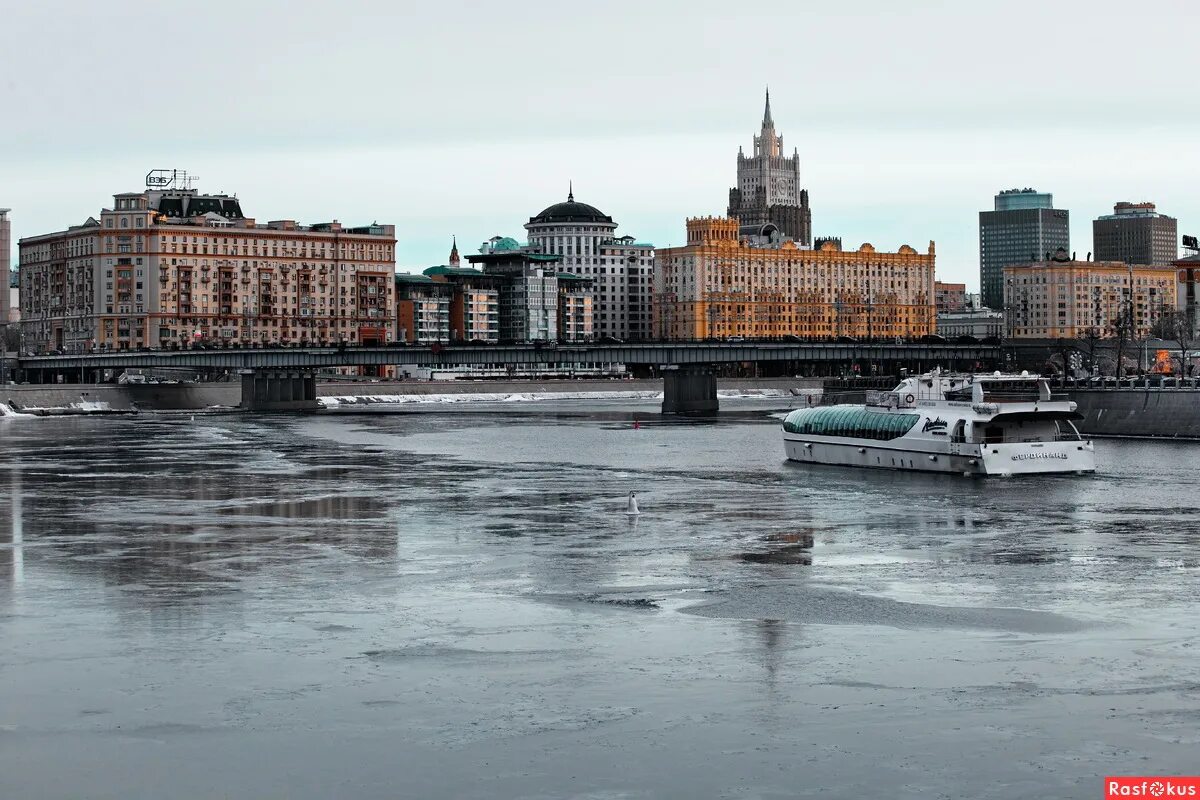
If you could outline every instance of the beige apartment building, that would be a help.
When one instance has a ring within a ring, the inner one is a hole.
[[[1156,319],[1176,309],[1176,276],[1175,269],[1132,265],[1117,261],[1099,262],[1072,260],[1061,250],[1058,256],[1046,261],[1004,267],[1005,336],[1012,338],[1052,339],[1061,338],[1076,339],[1096,335],[1103,338],[1114,338],[1122,328],[1133,338],[1147,337]]]
[[[236,196],[200,194],[191,188],[167,188],[115,195],[112,207],[67,230],[21,239],[19,260],[22,328],[26,348],[37,351],[62,350],[69,352],[206,345],[245,345],[315,343],[381,343],[395,339],[395,230],[393,225],[346,227],[336,221],[305,226],[288,219],[261,224],[244,215]]]
[[[800,246],[775,232],[759,236],[743,235],[737,219],[711,217],[687,219],[687,245],[658,250],[654,289],[654,329],[658,339],[775,338],[790,336],[815,340],[835,337],[874,338],[917,337],[935,332],[934,245],[923,255],[905,244],[896,252],[880,252],[868,243],[850,252],[829,241],[817,249]]]

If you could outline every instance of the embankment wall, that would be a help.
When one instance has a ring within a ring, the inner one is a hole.
[[[1078,404],[1078,411],[1085,416],[1077,425],[1081,432],[1095,436],[1126,436],[1200,439],[1200,389],[1140,388],[1136,389],[1097,389],[1069,390],[1070,397]]]
[[[114,409],[140,408],[147,410],[176,410],[201,409],[216,405],[237,407],[241,398],[240,383],[229,383],[89,385],[84,384],[0,386],[0,402],[15,403],[22,407],[60,407],[83,401],[108,403]],[[317,387],[318,397],[337,396],[465,394],[515,394],[564,392],[577,393],[646,391],[661,392],[664,386],[661,379],[633,380],[529,381],[349,382],[320,383]],[[792,378],[762,378],[758,379],[718,379],[718,389],[730,391],[817,391],[821,385],[819,380]]]
[[[1200,388],[1139,388],[1135,389],[1068,389],[1085,419],[1077,425],[1082,432],[1095,436],[1125,436],[1200,439]],[[239,383],[202,383],[198,384],[92,385],[0,385],[0,402],[13,402],[22,407],[60,407],[83,401],[108,403],[113,409],[178,410],[201,409],[213,406],[237,406],[240,401]],[[481,393],[512,394],[567,392],[662,391],[662,381],[658,379],[635,380],[428,382],[342,382],[318,384],[318,396],[461,394]],[[763,378],[759,379],[719,379],[718,388],[725,391],[754,391],[811,392],[821,390],[821,381],[795,378]],[[830,393],[829,402],[863,402],[860,393]]]

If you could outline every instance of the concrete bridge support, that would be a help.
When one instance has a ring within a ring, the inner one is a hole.
[[[663,371],[664,397],[662,405],[662,414],[688,414],[703,415],[716,414],[719,409],[716,378],[711,367],[706,365],[669,368]]]
[[[314,410],[318,408],[315,372],[275,370],[242,371],[241,408],[251,411],[285,411]]]

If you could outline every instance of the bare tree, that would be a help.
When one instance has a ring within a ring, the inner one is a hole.
[[[1133,313],[1132,302],[1126,298],[1119,306],[1116,314],[1109,325],[1113,337],[1116,341],[1116,376],[1119,380],[1124,375],[1124,354],[1127,347],[1133,343],[1135,331],[1132,317]]]
[[[1103,338],[1101,330],[1092,327],[1087,329],[1079,340],[1082,349],[1086,356],[1086,367],[1090,376],[1094,376],[1098,375],[1097,353]]]
[[[1180,353],[1180,373],[1182,377],[1190,377],[1192,371],[1191,356],[1195,349],[1196,342],[1187,312],[1178,311],[1162,315],[1156,320],[1152,329],[1152,333],[1159,338],[1177,343]]]

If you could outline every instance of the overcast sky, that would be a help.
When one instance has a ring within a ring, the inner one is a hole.
[[[761,118],[763,86],[770,83],[774,118],[788,151],[798,147],[816,235],[841,235],[847,247],[869,241],[882,250],[937,241],[939,279],[978,284],[977,214],[1000,188],[1035,186],[1072,212],[1072,249],[1091,250],[1090,220],[1121,200],[1150,200],[1180,221],[1180,232],[1200,232],[1200,117],[1196,52],[1200,7],[1194,0],[1130,2],[755,2],[403,2],[65,2],[5,2],[0,19],[0,205],[12,207],[14,238],[60,229],[97,213],[114,192],[137,190],[151,168],[182,168],[200,176],[199,189],[236,193],[256,219],[395,223],[401,272],[445,262],[452,233],[466,251],[496,233],[524,240],[523,222],[575,186],[575,196],[614,217],[623,232],[663,246],[682,242],[686,216],[724,213],[739,145],[749,151]]]

